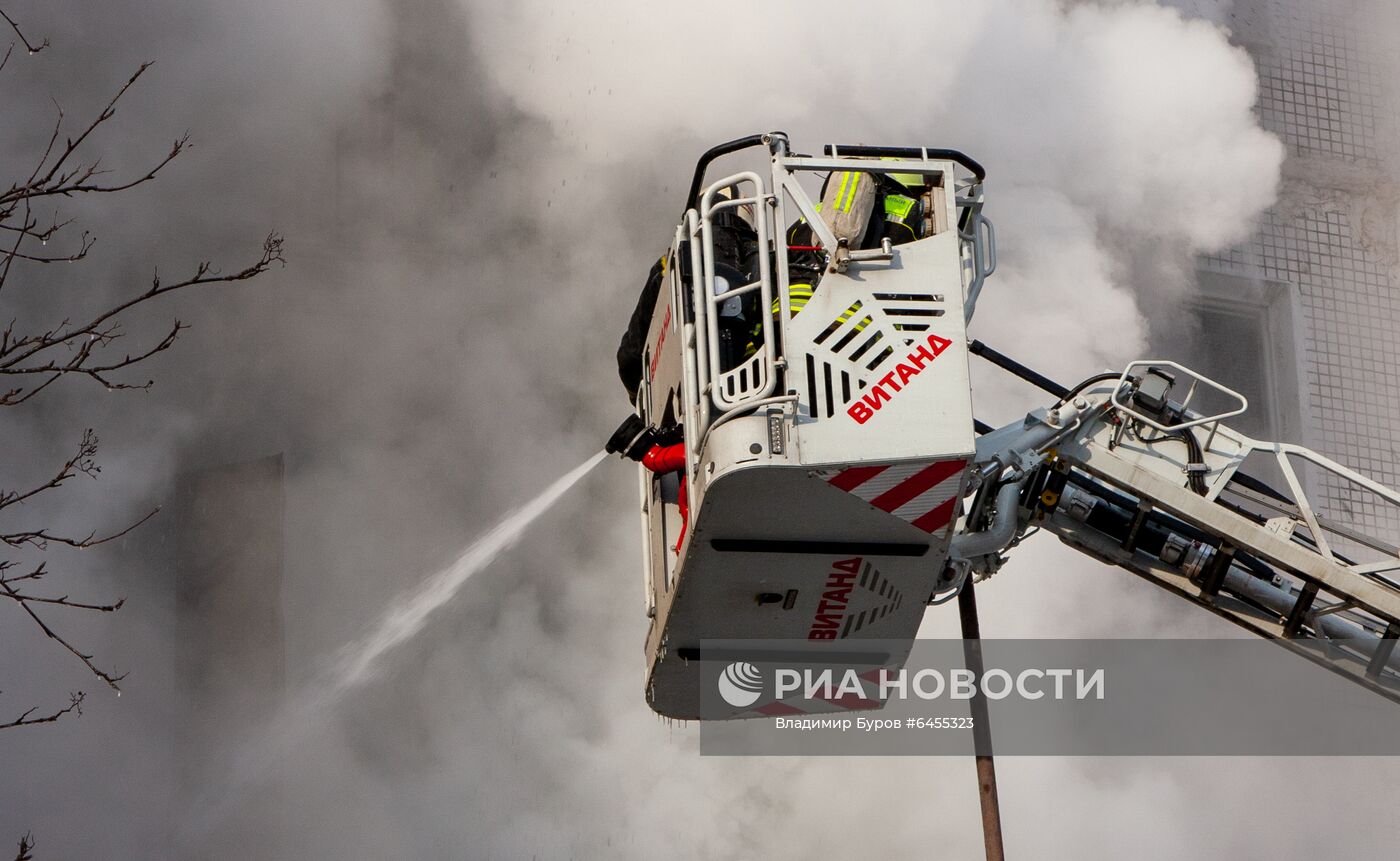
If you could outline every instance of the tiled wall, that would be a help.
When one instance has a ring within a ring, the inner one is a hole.
[[[1386,45],[1373,40],[1369,3],[1317,0],[1235,0],[1234,36],[1254,56],[1260,77],[1259,119],[1289,145],[1285,187],[1280,203],[1260,220],[1257,234],[1245,245],[1200,261],[1206,271],[1273,279],[1291,284],[1303,324],[1301,351],[1311,438],[1303,442],[1391,487],[1400,487],[1400,298],[1396,288],[1396,205],[1389,178],[1394,169],[1396,99],[1382,69],[1390,68]],[[1400,544],[1400,521],[1368,495],[1325,480],[1317,484],[1327,514]]]

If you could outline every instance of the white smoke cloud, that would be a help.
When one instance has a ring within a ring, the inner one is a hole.
[[[1148,3],[1061,5],[1003,1],[974,4],[907,3],[882,6],[881,18],[850,20],[843,5],[829,2],[806,3],[798,16],[785,7],[719,3],[659,13],[647,3],[619,3],[602,10],[537,2],[493,7],[477,18],[476,42],[505,90],[531,112],[551,118],[564,162],[584,172],[602,165],[646,163],[675,135],[708,142],[774,126],[790,131],[798,148],[826,142],[916,142],[963,147],[990,168],[988,211],[1001,228],[1002,270],[989,290],[974,333],[1031,348],[1046,372],[1070,378],[1141,353],[1148,325],[1137,316],[1130,288],[1181,292],[1196,253],[1224,248],[1246,237],[1254,216],[1274,200],[1284,149],[1257,125],[1252,112],[1256,83],[1251,61],[1217,25]],[[1143,240],[1173,245],[1177,278],[1134,286],[1125,277],[1125,264]],[[829,33],[813,22],[844,21]],[[686,178],[676,175],[671,200]],[[1084,349],[1063,350],[1067,338]]]

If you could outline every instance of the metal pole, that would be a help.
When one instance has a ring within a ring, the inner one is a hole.
[[[984,844],[987,861],[1004,861],[999,804],[986,700],[981,690],[981,682],[984,670],[980,640],[980,632],[973,583],[970,574],[958,597],[966,667],[973,673],[977,681],[977,688],[971,703],[976,765],[984,838]]]

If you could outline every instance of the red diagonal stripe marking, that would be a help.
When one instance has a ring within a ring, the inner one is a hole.
[[[912,525],[928,533],[932,533],[944,526],[951,520],[958,500],[955,496],[913,521]]]
[[[776,701],[753,709],[753,711],[769,716],[782,716],[803,713],[802,710],[779,701]]]
[[[852,693],[833,698],[823,698],[825,702],[837,707],[852,710],[874,709],[879,707],[880,703]]]
[[[966,461],[942,461],[934,463],[872,500],[871,504],[887,512],[891,512],[948,478],[960,472],[965,466]]]
[[[830,480],[829,483],[841,490],[849,492],[887,469],[889,465],[865,467],[854,467],[846,469]]]

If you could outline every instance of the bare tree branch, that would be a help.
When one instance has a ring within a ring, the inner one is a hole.
[[[72,223],[72,218],[60,223],[55,218],[54,222],[48,227],[40,231],[33,230],[37,226],[37,222],[32,222],[28,225],[23,227],[17,227],[0,223],[0,231],[22,232],[34,239],[45,242],[60,230]]]
[[[46,573],[46,563],[42,562],[27,574],[6,577],[4,573],[14,567],[14,562],[0,559],[0,598],[6,598],[18,605],[49,638],[56,641],[78,658],[97,676],[114,689],[119,689],[117,684],[124,675],[114,675],[99,668],[92,662],[92,656],[81,651],[53,630],[30,604],[39,604],[102,612],[114,612],[123,606],[124,598],[108,605],[71,600],[67,595],[56,597],[35,595],[20,591],[16,584],[26,581],[33,582],[40,580]],[[95,459],[98,448],[97,435],[89,428],[83,435],[76,451],[50,479],[27,491],[0,491],[0,510],[22,503],[46,491],[58,488],[75,475],[84,475],[95,478],[100,471]],[[95,531],[84,538],[71,538],[44,528],[0,534],[0,542],[13,547],[27,546],[42,551],[52,542],[76,548],[86,548],[119,538],[137,527],[154,515],[153,511],[116,533],[99,538]]]
[[[121,190],[154,177],[155,173],[177,155],[188,142],[188,134],[177,140],[170,153],[140,179],[113,188],[78,188],[100,172],[100,160],[64,171],[63,167],[95,130],[114,116],[116,104],[129,89],[153,64],[147,61],[122,85],[104,108],[83,130],[76,138],[68,138],[63,150],[48,168],[44,170],[60,132],[64,116],[60,107],[50,142],[27,182],[13,184],[8,191],[0,194],[0,212],[18,200],[40,196],[66,195],[79,191]]]
[[[38,566],[27,574],[14,576],[5,578],[7,582],[14,583],[29,580],[36,580],[41,579],[46,573],[46,563],[40,562]],[[9,560],[0,560],[0,573],[14,567],[15,563]]]
[[[163,155],[132,174],[114,178],[103,167],[101,154],[89,151],[98,131],[114,117],[119,102],[152,65],[144,62],[112,95],[104,107],[83,126],[70,135],[62,107],[55,102],[52,127],[36,158],[24,162],[15,179],[0,180],[0,291],[8,288],[28,267],[85,261],[96,240],[87,230],[75,239],[63,231],[73,223],[58,211],[64,200],[76,195],[118,193],[151,181],[189,146],[189,134],[180,135]],[[41,331],[15,328],[21,324],[14,318],[0,330],[0,407],[20,405],[65,377],[87,377],[109,390],[146,389],[153,381],[128,381],[121,372],[170,348],[186,326],[177,318],[165,332],[120,354],[112,347],[126,336],[126,324],[137,307],[177,290],[250,280],[282,261],[282,237],[274,232],[263,241],[262,252],[251,264],[226,273],[205,260],[186,278],[164,283],[157,270],[150,283],[99,307],[71,315]],[[56,593],[41,594],[48,572],[47,561],[21,561],[0,557],[0,603],[17,607],[48,637],[83,662],[90,672],[115,690],[124,675],[104,670],[49,623],[48,615],[60,608],[95,613],[113,613],[123,606],[124,598],[108,604]],[[52,527],[0,525],[0,547],[26,554],[91,548],[123,537],[152,517],[158,508],[113,533],[72,533]],[[91,428],[83,433],[76,451],[45,481],[27,489],[0,490],[0,517],[14,513],[42,494],[58,489],[75,476],[98,477],[97,438]],[[33,707],[0,729],[57,721],[67,714],[81,715],[82,692],[71,695],[68,707],[45,713]],[[0,16],[31,54],[49,46],[47,39],[35,45],[4,10]],[[20,842],[20,861],[29,859],[33,843],[28,834]],[[1,70],[15,51],[13,41],[0,59]]]
[[[37,45],[31,43],[14,20],[2,10],[0,10],[0,15],[20,39],[31,54],[36,53],[47,48],[50,44],[47,38],[43,39],[41,43]]]
[[[80,691],[70,694],[70,701],[67,707],[35,717],[31,717],[39,708],[33,707],[26,711],[18,718],[6,723],[0,724],[0,730],[24,726],[55,722],[71,712],[81,717],[82,711],[81,706],[85,698],[84,693]]]
[[[100,545],[123,537],[143,524],[158,513],[161,508],[157,507],[139,519],[117,532],[98,538],[95,531],[82,538],[74,538],[53,533],[44,528],[28,531],[0,534],[0,541],[13,547],[29,546],[39,550],[46,550],[50,543],[59,544],[78,549],[85,549]]]
[[[84,230],[77,250],[69,254],[59,256],[27,254],[20,251],[17,246],[10,252],[10,258],[38,263],[77,262],[85,258],[97,240]],[[42,244],[47,244],[47,239],[43,233],[37,233],[21,228],[16,228],[0,225],[2,228],[14,230],[22,236],[29,236],[35,238],[40,238]]]
[[[21,603],[29,602],[50,604],[78,609],[94,610],[104,612],[113,612],[120,609],[124,604],[125,599],[120,599],[113,604],[103,605],[76,602],[69,600],[67,596],[54,598],[26,595],[13,591],[8,591],[8,594],[0,594],[0,597],[7,597]]]
[[[162,339],[143,350],[104,362],[94,360],[95,352],[124,336],[117,316],[133,307],[174,291],[192,287],[239,282],[251,279],[265,272],[275,263],[282,263],[282,237],[274,232],[265,239],[261,256],[253,264],[232,273],[220,274],[208,261],[198,264],[193,275],[177,282],[163,283],[157,272],[147,290],[104,311],[83,325],[72,325],[66,320],[46,332],[16,337],[8,327],[0,336],[0,375],[14,377],[37,375],[47,378],[36,385],[20,385],[0,392],[0,407],[18,404],[63,375],[87,376],[110,390],[149,388],[154,382],[128,383],[111,379],[108,374],[139,363],[171,347],[186,326],[177,319]],[[68,355],[49,357],[58,348],[68,348]]]
[[[31,834],[27,833],[19,839],[18,853],[14,861],[33,861],[34,856],[31,854],[34,844]]]
[[[18,605],[44,633],[49,638],[57,642],[86,665],[90,671],[114,690],[120,691],[119,682],[125,678],[125,673],[115,675],[99,668],[92,660],[93,656],[82,652],[53,630],[36,612],[30,605],[33,601],[19,594],[9,581],[0,580],[0,597],[8,597],[15,601]],[[116,605],[100,609],[117,610],[123,603],[119,601]]]
[[[142,174],[128,180],[106,184],[94,180],[106,174],[100,167],[100,158],[66,167],[96,129],[114,116],[117,102],[152,64],[144,63],[118,90],[101,112],[75,137],[69,137],[55,158],[55,148],[62,131],[64,116],[63,109],[55,104],[56,116],[48,143],[26,179],[12,183],[6,191],[0,193],[0,224],[15,234],[15,243],[7,249],[0,270],[0,290],[4,287],[15,259],[30,259],[40,262],[70,261],[83,258],[91,243],[86,235],[75,255],[48,258],[43,254],[25,256],[20,247],[26,239],[36,239],[44,244],[57,230],[37,231],[29,213],[33,201],[50,197],[68,197],[75,194],[120,192],[151,180],[189,145],[188,132],[177,139],[165,156]],[[6,224],[18,215],[20,225]]]
[[[23,502],[47,490],[59,487],[70,478],[79,474],[95,477],[101,471],[95,460],[98,444],[97,437],[93,429],[87,429],[83,434],[77,451],[70,459],[66,461],[57,473],[45,483],[26,491],[0,491],[0,509]]]

